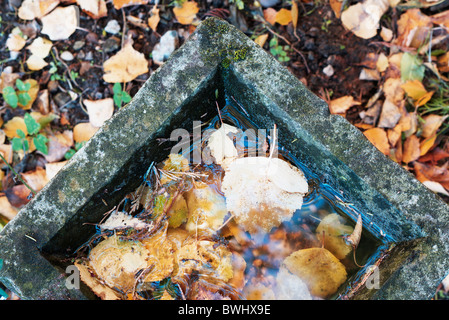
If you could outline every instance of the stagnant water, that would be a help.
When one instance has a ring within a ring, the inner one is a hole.
[[[241,259],[238,270],[234,269],[234,277],[229,282],[214,278],[213,266],[217,259],[212,258],[200,268],[187,268],[182,275],[171,272],[145,283],[142,269],[134,275],[135,281],[131,291],[116,286],[112,288],[118,296],[124,299],[158,299],[165,297],[176,299],[216,299],[223,298],[240,299],[277,298],[271,291],[284,259],[294,252],[302,249],[323,247],[324,241],[317,237],[316,231],[321,221],[329,215],[337,214],[345,225],[354,227],[355,223],[350,217],[358,211],[330,186],[320,181],[318,177],[288,152],[288,148],[277,145],[278,157],[287,161],[303,171],[308,183],[309,191],[304,197],[301,209],[296,211],[291,218],[269,232],[253,235],[241,230],[229,214],[223,219],[224,225],[204,236],[204,232],[190,231],[190,237],[196,241],[207,240],[214,244],[211,248],[223,248]],[[347,273],[347,278],[338,291],[324,298],[332,299],[342,293],[362,266],[371,262],[379,255],[382,242],[364,229],[356,251],[340,259]],[[224,172],[222,168],[206,159],[204,163],[194,164],[190,163],[189,168],[196,174],[183,176],[188,183],[183,184],[181,197],[191,191],[195,179],[205,182],[221,196],[225,196],[220,188]],[[253,129],[257,132],[257,128],[244,113],[244,108],[229,100],[227,105],[220,110],[219,114],[207,123],[202,125],[202,132],[212,129],[217,129],[224,123],[234,126],[242,130]],[[138,241],[148,236],[140,232],[134,233],[128,231],[110,232],[99,231],[83,249],[87,248],[91,249],[107,236],[116,236],[127,241]],[[266,145],[273,145],[273,131],[268,131],[267,139],[247,139],[240,145],[235,141],[237,149],[246,155],[253,150],[264,150],[269,154],[270,148]],[[143,220],[152,222],[159,227],[164,226],[157,216],[146,213],[132,200],[135,194],[123,201],[120,209],[124,211],[133,211],[133,215]],[[164,164],[156,164],[151,166],[145,175],[142,187],[156,188],[158,179],[151,175]],[[205,139],[194,142],[188,149],[184,149],[183,156],[191,160],[195,152],[204,148]],[[187,228],[184,220],[176,229],[184,232]],[[80,250],[84,255],[84,262],[89,256],[89,250]],[[150,238],[159,236],[160,230],[151,232]],[[151,266],[149,273],[154,272],[154,268],[162,266],[157,263]],[[171,249],[170,253],[181,255],[180,250]],[[217,252],[218,260],[223,257]],[[112,262],[108,262],[107,266],[111,268]],[[97,275],[99,281],[107,284]],[[236,280],[236,273],[241,278]]]

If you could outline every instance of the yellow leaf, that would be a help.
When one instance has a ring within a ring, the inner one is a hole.
[[[263,10],[264,19],[268,22],[273,25],[276,23],[276,18],[277,12],[275,9],[271,8],[266,8],[268,9]]]
[[[80,123],[76,125],[73,129],[73,138],[76,143],[81,142],[88,141],[96,132],[99,128],[95,127],[89,122],[90,123]]]
[[[437,136],[435,133],[434,135],[428,138],[421,141],[420,146],[420,156],[423,156],[434,146]]]
[[[114,0],[112,1],[115,9],[120,9],[123,7],[135,5],[146,4],[148,3],[148,0]]]
[[[281,8],[277,13],[275,17],[275,22],[276,22],[282,25],[288,25],[292,20],[292,16],[291,11],[284,8]]]
[[[198,13],[199,9],[196,2],[192,1],[187,1],[183,3],[181,7],[174,7],[173,11],[179,23],[187,25],[191,24],[196,17],[196,13]]]
[[[159,14],[159,10],[155,5],[151,11],[151,15],[148,19],[147,22],[151,29],[155,32],[159,23],[160,19]]]
[[[268,34],[264,34],[259,36],[254,40],[259,46],[263,47],[265,43],[268,38],[269,35]]]
[[[145,58],[144,54],[137,51],[133,48],[131,43],[128,43],[115,55],[103,63],[103,67],[105,73],[103,77],[104,81],[111,83],[116,83],[129,82],[133,80],[142,74],[148,72],[148,62]]]
[[[9,139],[11,139],[15,137],[20,137],[17,133],[17,129],[18,129],[22,130],[25,134],[26,135],[28,134],[26,126],[23,118],[21,117],[16,116],[4,124],[4,128],[3,129],[6,135]]]
[[[340,19],[341,15],[341,10],[343,2],[338,0],[330,0],[329,3],[337,19]]]
[[[418,80],[409,80],[401,86],[407,94],[409,96],[415,100],[419,99],[426,94],[427,94],[427,91],[422,83]]]
[[[292,24],[294,28],[295,29],[296,29],[298,20],[299,13],[298,10],[298,6],[296,0],[293,0],[292,3],[291,15],[292,17]]]
[[[389,155],[390,150],[390,146],[389,146],[387,134],[384,129],[380,128],[373,128],[365,131],[364,134],[367,139],[380,151],[385,155]]]

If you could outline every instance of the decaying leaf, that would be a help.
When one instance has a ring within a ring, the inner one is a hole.
[[[113,290],[107,286],[101,283],[96,277],[92,275],[87,266],[79,262],[75,262],[75,265],[78,269],[80,273],[80,279],[99,297],[103,300],[120,300],[119,295]]]
[[[41,190],[48,182],[48,180],[45,169],[41,168],[42,167],[38,167],[34,170],[30,171],[23,173],[22,172],[22,177],[33,190],[37,192]]]
[[[186,25],[187,25],[191,24],[196,17],[196,15],[199,11],[198,4],[194,1],[187,1],[183,3],[181,7],[174,7],[172,12],[176,15],[175,16],[179,23]]]
[[[83,102],[86,107],[89,117],[89,122],[95,127],[101,127],[104,123],[104,122],[112,117],[114,110],[114,102],[112,98],[105,98],[107,99],[96,100],[92,100],[84,99]]]
[[[283,221],[289,220],[295,211],[301,208],[303,196],[308,192],[308,185],[303,173],[298,168],[294,167],[279,158],[251,157],[247,158],[240,158],[233,161],[226,170],[222,185],[222,189],[225,195],[227,209],[232,213],[238,224],[246,230],[253,234],[261,231],[268,232],[274,227],[278,226]]]
[[[331,252],[324,248],[309,248],[296,251],[289,256],[283,261],[283,265],[288,271],[297,276],[303,281],[305,282],[312,296],[327,298],[336,292],[340,286],[342,284],[346,281],[347,275],[345,267],[343,265]]]
[[[297,4],[296,0],[293,0],[292,2],[291,15],[292,23],[294,30],[297,28],[299,12],[298,8],[298,4]]]
[[[398,25],[398,38],[396,39],[396,43],[402,46],[406,47],[410,47],[417,48],[423,45],[426,38],[427,38],[432,27],[432,19],[426,15],[422,14],[420,10],[416,8],[410,9],[403,13],[397,23]]]
[[[354,228],[350,226],[345,224],[342,218],[337,214],[329,214],[321,221],[316,230],[316,235],[319,241],[321,241],[326,249],[330,251],[333,255],[339,259],[342,259],[348,255],[352,251],[352,247],[346,243],[344,237],[349,235],[353,233]]]
[[[438,130],[447,117],[448,116],[442,116],[435,114],[430,114],[422,118],[423,119],[422,130],[421,136],[424,138],[428,138],[434,135]]]
[[[145,58],[144,54],[139,52],[134,49],[131,43],[127,43],[118,53],[104,62],[103,66],[105,74],[104,73],[103,79],[107,82],[112,83],[116,83],[129,82],[141,75],[148,72],[148,62]]]
[[[329,103],[329,109],[332,114],[342,114],[346,113],[347,110],[353,106],[358,105],[362,104],[361,103],[357,101],[351,96],[344,96],[339,98],[331,100]]]
[[[225,215],[227,214],[227,209],[224,197],[211,187],[204,183],[195,183],[194,188],[185,194],[187,205],[189,212],[186,227],[187,231],[206,230],[216,230],[223,225]]]
[[[349,236],[345,237],[345,240],[354,248],[356,248],[360,242],[361,238],[362,231],[363,225],[362,221],[362,217],[359,213],[357,220],[356,225],[353,232]]]
[[[27,64],[29,69],[35,71],[40,70],[49,64],[44,60],[48,55],[50,51],[53,43],[49,40],[41,37],[37,37],[27,48],[31,53],[30,57],[27,60]]]
[[[401,112],[399,107],[393,102],[390,99],[386,98],[382,106],[382,111],[381,111],[378,123],[378,127],[383,128],[392,128],[396,126],[401,117]]]
[[[343,7],[343,2],[338,0],[330,0],[329,3],[337,19],[340,19],[341,15],[342,5]]]
[[[19,51],[25,46],[26,42],[26,40],[18,27],[16,27],[10,33],[6,42],[6,45],[9,51]]]
[[[19,18],[25,20],[33,20],[36,18],[41,18],[52,10],[60,4],[60,0],[24,0],[19,8],[18,13]]]
[[[12,119],[5,123],[3,129],[6,135],[9,139],[11,139],[15,137],[19,138],[19,134],[18,136],[17,131],[19,129],[23,131],[26,136],[28,133],[27,128],[24,120],[23,117],[22,117],[17,116],[12,118]]]
[[[79,11],[78,7],[74,5],[72,5],[65,7],[59,7],[57,8],[47,15],[41,18],[42,26],[41,32],[49,36],[50,40],[56,41],[59,40],[65,40],[69,38],[76,30],[79,25]]]
[[[407,94],[410,97],[416,101],[415,106],[418,107],[423,105],[427,103],[431,98],[434,92],[433,91],[429,92],[427,91],[421,81],[415,80],[410,80],[412,81],[408,81],[401,86]]]
[[[106,1],[104,0],[98,0],[94,1],[90,0],[76,0],[77,3],[82,11],[83,11],[88,15],[94,19],[99,19],[99,18],[107,16],[107,10]]]
[[[276,23],[276,16],[277,12],[275,9],[271,8],[266,8],[268,9],[263,10],[264,19],[269,23],[273,25]]]
[[[383,14],[388,10],[389,6],[388,0],[365,0],[362,2],[351,6],[342,12],[341,19],[342,22],[345,27],[359,37],[366,39],[372,38],[377,34],[377,30],[379,27],[379,22]]]
[[[67,162],[68,161],[59,161],[61,162],[46,163],[45,167],[47,179],[50,180],[58,173]]]
[[[106,220],[98,226],[102,230],[118,230],[123,229],[132,228],[136,230],[149,229],[150,225],[132,216],[127,213],[122,211],[114,210]]]
[[[448,168],[449,162],[447,162],[441,166],[434,165],[421,163],[416,161],[413,165],[416,178],[421,182],[430,181],[434,181],[440,183],[445,189],[449,190],[449,172]]]
[[[222,126],[211,134],[208,140],[208,146],[211,152],[211,154],[214,158],[216,163],[222,165],[225,159],[233,159],[237,157],[238,153],[236,148],[231,137],[239,132],[239,129],[233,126],[223,123]]]
[[[254,40],[259,46],[263,47],[266,42],[266,41],[268,38],[269,34],[267,33],[265,34],[263,34],[259,36]]]

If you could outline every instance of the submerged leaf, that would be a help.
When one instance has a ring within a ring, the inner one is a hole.
[[[249,157],[238,159],[232,162],[226,170],[222,185],[222,189],[225,195],[227,208],[234,216],[238,224],[251,233],[256,233],[260,231],[268,232],[274,227],[279,226],[281,222],[289,220],[295,211],[301,208],[304,194],[308,191],[308,185],[303,173],[300,170],[277,158],[272,159],[263,157]]]
[[[344,266],[329,250],[322,248],[309,248],[296,251],[286,258],[283,263],[287,270],[296,275],[306,283],[312,295],[323,298],[327,298],[336,292],[340,286],[342,284],[347,280],[347,274]]]
[[[221,127],[217,130],[212,133],[208,140],[208,146],[211,152],[211,154],[215,159],[215,163],[222,165],[225,159],[232,159],[237,157],[238,153],[233,141],[230,136],[237,134],[239,130],[236,127],[223,123]]]
[[[316,230],[317,239],[323,242],[325,248],[335,255],[338,259],[342,259],[348,255],[352,251],[352,247],[345,242],[344,237],[350,235],[355,229],[343,223],[343,219],[337,214],[329,214],[321,221]]]

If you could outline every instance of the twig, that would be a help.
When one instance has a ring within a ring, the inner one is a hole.
[[[0,152],[0,157],[18,179],[30,190],[34,197],[37,193],[37,192],[30,187],[22,178],[14,169],[6,160]]]

